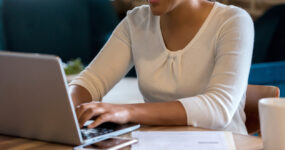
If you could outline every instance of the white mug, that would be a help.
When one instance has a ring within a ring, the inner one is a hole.
[[[264,148],[266,150],[285,150],[285,98],[264,98],[259,101],[259,114],[260,120],[261,132]]]

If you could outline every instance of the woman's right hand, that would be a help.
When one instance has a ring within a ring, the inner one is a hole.
[[[89,120],[94,119],[94,122],[89,125],[88,124],[88,128],[93,128],[105,122],[111,122],[115,123],[122,124],[129,122],[131,119],[131,105],[125,104],[115,104],[96,102],[88,102],[90,103],[86,103],[76,106],[76,112],[79,124],[81,128],[82,128],[85,122]]]

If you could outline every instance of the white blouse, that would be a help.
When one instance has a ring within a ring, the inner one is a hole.
[[[89,91],[93,100],[100,100],[129,70],[134,64],[138,76],[139,88],[144,98],[145,102],[164,102],[177,100],[182,103],[187,114],[187,119],[188,125],[219,130],[225,130],[232,131],[237,133],[246,134],[244,106],[245,104],[245,96],[252,54],[254,34],[254,29],[252,20],[248,13],[240,8],[233,6],[228,6],[215,2],[214,6],[209,15],[191,42],[188,43],[186,47],[178,51],[171,51],[166,48],[161,32],[160,25],[160,17],[152,15],[150,7],[146,5],[138,7],[129,12],[123,20],[117,27],[108,41],[97,56],[83,72],[71,84],[81,85]]]

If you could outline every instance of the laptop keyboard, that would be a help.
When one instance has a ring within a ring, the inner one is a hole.
[[[88,122],[83,125],[85,126],[81,129],[81,133],[82,135],[84,140],[95,137],[110,133],[116,131],[121,128],[121,126],[117,124],[111,123],[110,122],[104,123],[100,125],[95,128],[89,129],[87,127],[89,124],[93,122],[94,121],[88,121]]]
[[[108,137],[110,137],[109,135],[113,133],[111,132],[115,132],[119,131],[121,134],[126,132],[128,130],[125,129],[131,128],[135,128],[135,126],[139,127],[139,125],[135,124],[127,124],[121,125],[109,122],[105,123],[104,123],[100,125],[95,128],[89,129],[86,127],[93,121],[86,123],[85,122],[83,129],[82,127],[81,132],[83,139],[84,140],[97,137],[99,136],[103,136],[107,134],[108,134]],[[126,131],[122,131],[125,130],[126,130]]]
[[[116,131],[113,129],[101,127],[96,127],[98,128],[90,129],[85,128],[81,129],[81,133],[83,137],[84,140],[87,139],[102,135]]]

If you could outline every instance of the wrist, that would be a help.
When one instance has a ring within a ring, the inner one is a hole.
[[[126,109],[127,107],[128,117],[128,121],[131,122],[136,122],[135,116],[136,112],[135,114],[135,108],[133,107],[136,107],[132,104],[127,104],[126,107],[127,105]]]

